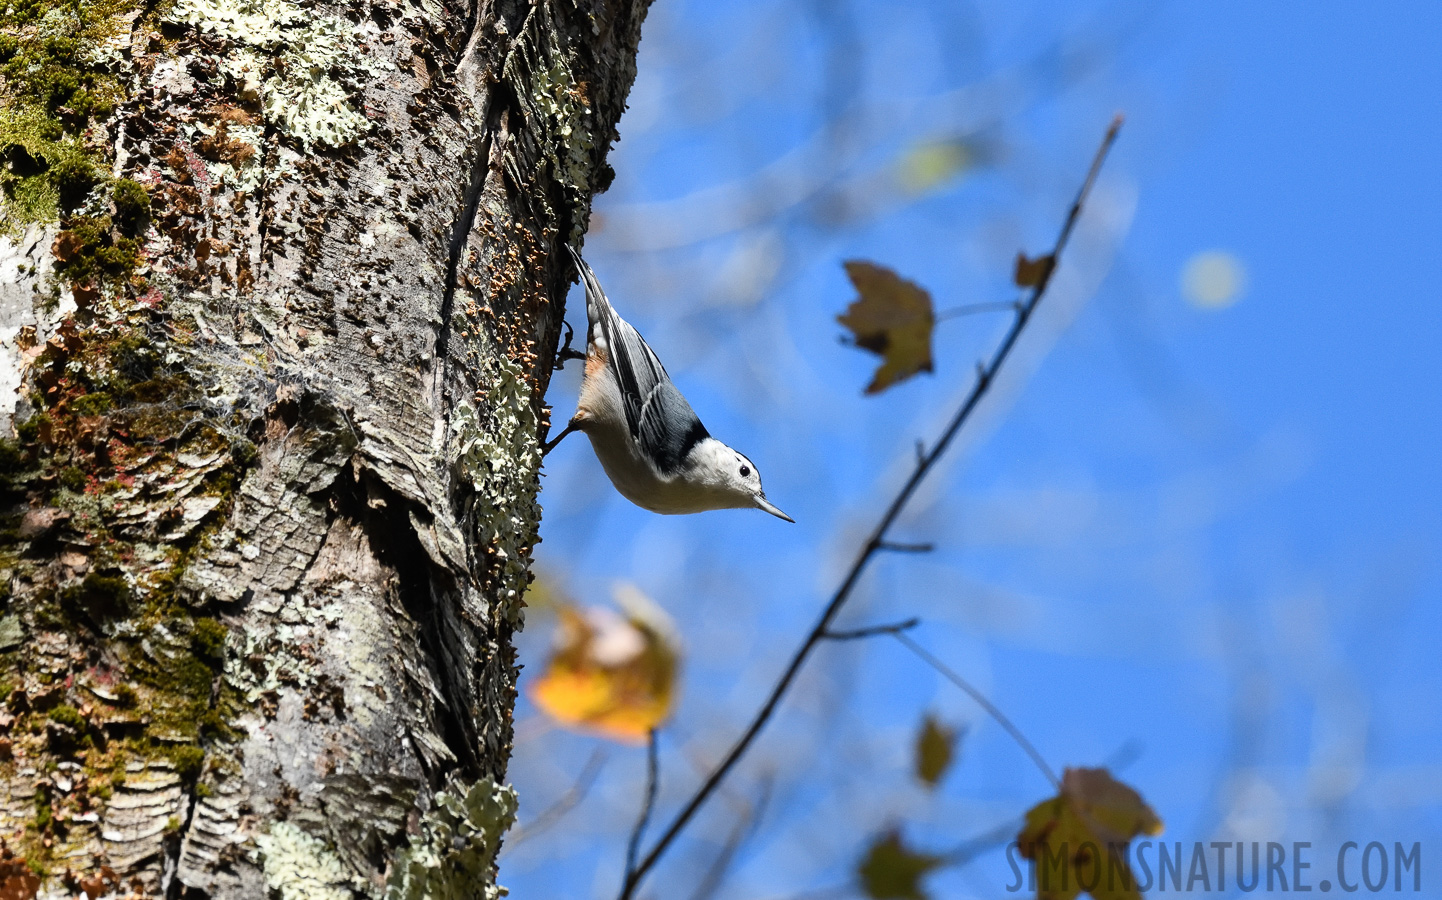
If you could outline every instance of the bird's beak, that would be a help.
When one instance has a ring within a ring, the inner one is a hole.
[[[789,516],[765,498],[761,493],[755,496],[755,504],[758,508],[778,517],[794,524],[796,521]]]

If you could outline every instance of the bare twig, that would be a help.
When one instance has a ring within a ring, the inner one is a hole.
[[[1116,116],[1104,137],[1077,196],[1069,210],[1051,254],[1054,263],[1043,274],[1025,301],[1017,308],[1014,321],[988,363],[980,369],[975,386],[953,416],[936,444],[920,459],[914,471],[891,502],[820,617],[792,657],[788,665],[744,733],[673,820],[634,870],[630,865],[619,895],[620,900],[630,900],[644,878],[745,754],[769,720],[818,643],[825,640],[831,624],[852,593],[866,567],[884,543],[889,530],[984,397],[1008,357],[1051,282],[1064,249],[1107,154],[1115,140],[1123,119]]]
[[[959,867],[968,864],[979,855],[987,851],[1006,844],[1017,835],[1021,827],[1021,821],[1009,822],[980,835],[970,838],[941,856],[946,867]]]
[[[920,624],[920,619],[914,617],[901,622],[849,630],[828,630],[822,635],[825,639],[835,641],[843,641],[863,639],[875,636],[890,634],[896,634],[915,627]]]
[[[658,789],[659,773],[657,730],[653,727],[648,733],[647,758],[647,777],[645,795],[641,812],[628,841],[626,861],[626,878],[628,883],[632,880],[642,839],[653,810]]]
[[[982,313],[1004,311],[1017,312],[1020,304],[1015,301],[997,301],[971,304],[955,307],[934,313],[934,320],[939,322],[947,319]]]
[[[929,553],[935,550],[935,545],[932,543],[900,543],[887,541],[883,541],[878,545],[877,549],[882,551],[906,553]]]
[[[1139,739],[1129,738],[1103,763],[1103,767],[1111,771],[1118,773],[1132,765],[1142,756],[1144,745]]]
[[[750,805],[745,815],[737,822],[728,836],[727,841],[693,894],[690,900],[710,900],[721,887],[737,854],[745,842],[753,836],[759,827],[770,801],[773,783],[769,777],[762,780],[760,795]]]
[[[584,799],[589,792],[607,759],[605,750],[597,749],[589,758],[573,784],[561,798],[541,812],[529,823],[517,827],[507,838],[504,846],[512,848],[552,827]]]
[[[1061,788],[1060,781],[1045,760],[1031,743],[1007,717],[977,689],[904,633],[897,631],[891,635],[944,677],[966,693],[1002,726],[1019,746],[1029,755],[1037,766],[1059,792]]]

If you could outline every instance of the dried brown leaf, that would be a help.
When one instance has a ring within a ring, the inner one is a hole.
[[[1155,835],[1162,831],[1162,822],[1133,788],[1115,780],[1105,768],[1065,769],[1060,794],[1030,809],[1017,841],[1022,856],[1037,863],[1038,900],[1071,900],[1080,893],[1080,885],[1093,885],[1088,892],[1095,900],[1142,900],[1126,858],[1126,847],[1138,834]]]
[[[934,308],[930,296],[923,288],[899,276],[891,270],[865,261],[848,261],[843,265],[859,296],[837,320],[851,331],[856,345],[882,357],[883,361],[865,391],[869,394],[878,393],[922,371],[933,371],[931,337],[935,322]]]
[[[1020,287],[1037,287],[1048,276],[1055,261],[1053,256],[1049,254],[1033,259],[1027,257],[1024,253],[1018,252],[1015,265],[1014,278],[1015,284]]]

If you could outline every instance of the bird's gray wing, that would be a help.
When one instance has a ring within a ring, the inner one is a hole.
[[[573,255],[586,287],[589,329],[588,343],[603,351],[619,388],[629,431],[642,450],[663,474],[671,474],[680,469],[691,449],[701,440],[709,435],[692,408],[670,379],[659,359],[639,333],[615,312],[590,268],[573,249]]]

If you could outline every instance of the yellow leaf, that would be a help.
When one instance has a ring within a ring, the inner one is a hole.
[[[902,189],[913,195],[925,193],[936,188],[970,168],[975,160],[973,150],[967,142],[957,139],[924,142],[914,145],[903,154],[897,165],[897,177]]]
[[[1024,253],[1018,252],[1016,259],[1014,277],[1015,284],[1020,287],[1036,287],[1048,276],[1054,263],[1054,257],[1050,254],[1034,259],[1027,258]]]
[[[1022,856],[1035,862],[1038,900],[1071,900],[1084,890],[1096,900],[1141,900],[1127,860],[1129,842],[1139,834],[1156,835],[1162,831],[1162,822],[1134,789],[1113,779],[1105,768],[1066,769],[1060,794],[1030,809],[1017,841]]]
[[[935,320],[931,298],[925,290],[886,268],[862,261],[847,261],[844,266],[859,296],[837,320],[853,333],[856,345],[883,357],[883,361],[866,390],[867,394],[877,393],[920,372],[933,370],[931,338]]]
[[[940,857],[915,852],[905,846],[898,831],[893,830],[877,839],[871,846],[858,868],[858,875],[866,895],[873,900],[926,900],[927,896],[921,885],[921,878],[943,862]]]
[[[915,750],[916,776],[930,788],[935,788],[953,762],[958,731],[941,723],[933,716],[928,714],[917,737]]]
[[[540,708],[563,725],[625,742],[639,743],[671,713],[679,656],[668,620],[635,589],[618,597],[629,609],[626,617],[604,608],[591,608],[581,612],[567,605],[560,608],[556,647],[542,675],[530,685],[530,696]]]

